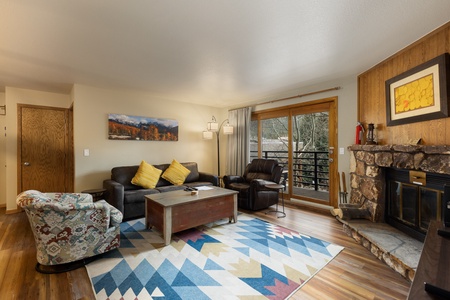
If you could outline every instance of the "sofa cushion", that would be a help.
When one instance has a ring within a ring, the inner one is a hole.
[[[137,172],[131,181],[132,184],[140,186],[148,189],[153,188],[155,188],[158,181],[162,172],[162,171],[149,164],[145,161],[143,160],[140,165]]]
[[[206,182],[198,181],[196,182],[186,183],[186,181],[183,185],[187,187],[193,187],[206,186],[210,186],[214,185],[210,182]]]
[[[182,185],[189,174],[190,170],[185,167],[177,161],[174,159],[168,169],[163,172],[162,177],[170,182],[175,185]]]
[[[270,181],[270,180],[272,176],[271,174],[263,173],[257,173],[249,172],[246,177],[246,180],[249,184],[252,180],[257,179],[261,179]]]
[[[158,187],[155,189],[162,193],[172,191],[181,190],[185,188],[185,186],[183,185],[171,185],[173,184],[165,186]]]

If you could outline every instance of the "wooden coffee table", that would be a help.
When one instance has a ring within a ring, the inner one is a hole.
[[[238,192],[231,190],[213,186],[208,186],[209,190],[199,190],[197,195],[191,195],[191,192],[182,190],[146,195],[145,198],[145,205],[146,209],[145,214],[146,225],[149,229],[153,226],[162,232],[165,245],[170,244],[171,236],[174,233],[205,224],[224,218],[229,218],[230,222],[237,222],[237,196]]]

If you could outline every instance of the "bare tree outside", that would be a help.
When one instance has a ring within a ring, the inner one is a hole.
[[[275,158],[287,169],[288,158],[289,142],[292,142],[293,156],[293,171],[294,187],[311,188],[328,191],[328,112],[320,112],[318,113],[296,115],[292,117],[292,135],[291,139],[289,138],[288,121],[288,117],[281,117],[261,120],[262,133],[261,134],[261,146],[263,158]],[[251,157],[256,159],[258,147],[258,121],[252,121],[251,126]]]

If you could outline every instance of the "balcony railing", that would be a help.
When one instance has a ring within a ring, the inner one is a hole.
[[[314,189],[316,191],[329,191],[329,153],[326,151],[293,151],[293,187]],[[276,159],[287,171],[288,161],[288,151],[262,151],[262,158],[269,159]],[[257,151],[251,151],[250,153],[251,159],[258,158]]]

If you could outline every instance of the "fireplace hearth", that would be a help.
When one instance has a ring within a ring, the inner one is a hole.
[[[351,152],[350,169],[350,195],[348,204],[340,204],[339,214],[336,214],[336,210],[332,211],[343,224],[344,231],[378,258],[409,280],[413,279],[423,245],[418,239],[413,238],[386,222],[386,211],[390,209],[386,204],[387,182],[386,175],[389,169],[401,170],[407,173],[414,172],[425,172],[429,177],[444,175],[450,176],[450,145],[429,146],[425,145],[353,145],[347,148]],[[409,175],[403,180],[409,184]],[[450,201],[450,197],[446,196],[446,200],[441,201]],[[427,223],[427,218],[421,223]],[[429,184],[426,188],[433,188]],[[352,219],[352,215],[359,217]],[[447,185],[448,192],[450,189]]]

